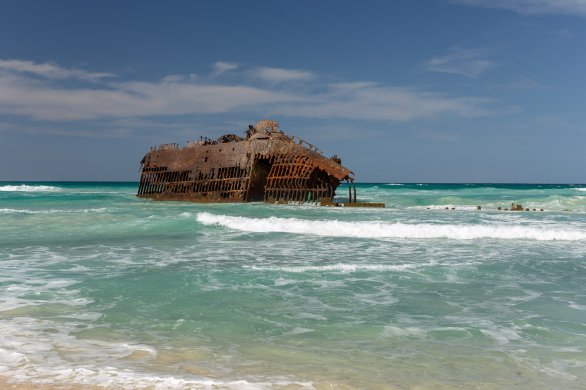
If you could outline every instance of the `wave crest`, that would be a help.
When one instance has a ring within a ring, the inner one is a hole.
[[[8,185],[0,186],[0,191],[5,192],[58,192],[63,190],[58,187],[53,186],[39,185],[27,185],[21,184],[23,185]]]
[[[277,232],[334,237],[372,238],[376,239],[403,238],[419,239],[444,238],[461,240],[484,239],[519,239],[543,241],[560,240],[567,241],[586,240],[586,232],[579,230],[564,230],[548,229],[526,226],[514,226],[502,225],[498,226],[476,225],[428,224],[407,224],[399,222],[370,222],[364,221],[350,222],[334,220],[308,220],[293,218],[270,217],[266,218],[252,218],[235,216],[217,215],[201,211],[196,217],[197,221],[205,225],[217,225],[240,231],[259,233]]]
[[[38,210],[20,209],[16,209],[4,208],[0,210],[0,214],[32,214],[30,215],[39,214],[47,214],[70,213],[104,213],[108,211],[108,208],[77,209],[56,209]]]

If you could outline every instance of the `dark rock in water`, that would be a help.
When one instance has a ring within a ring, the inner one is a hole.
[[[513,203],[511,205],[511,211],[523,211],[523,206],[521,204],[517,204]]]

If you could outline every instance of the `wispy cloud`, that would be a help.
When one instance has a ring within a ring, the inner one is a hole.
[[[31,61],[13,60],[0,60],[0,71],[9,72],[22,73],[39,76],[49,79],[65,79],[72,78],[84,80],[95,81],[105,78],[113,77],[115,75],[108,73],[103,73],[89,72],[77,69],[68,69],[49,63],[36,63]]]
[[[487,99],[479,98],[460,98],[452,97],[442,94],[423,91],[412,88],[403,88],[383,86],[372,82],[357,82],[353,83],[332,84],[328,86],[326,92],[309,100],[290,104],[276,108],[276,113],[323,118],[342,118],[366,120],[406,121],[431,118],[443,115],[453,115],[465,117],[472,117],[488,115],[490,111],[485,107],[491,102]]]
[[[259,67],[252,72],[253,76],[257,78],[265,81],[274,82],[301,81],[308,80],[314,78],[314,74],[308,71],[291,69],[268,67]]]
[[[457,47],[450,49],[445,55],[433,57],[424,63],[424,68],[429,71],[448,73],[466,76],[471,78],[475,78],[479,76],[495,66],[495,62],[488,60],[484,58],[484,51],[480,49],[464,49]]]
[[[537,14],[561,14],[581,16],[586,16],[586,1],[582,0],[453,0],[456,3],[473,6],[478,6],[488,8],[499,8],[511,10],[524,15]]]
[[[160,82],[170,84],[179,83],[183,83],[192,82],[196,80],[197,76],[198,75],[192,74],[187,75],[177,74],[171,74],[173,75],[168,75],[162,78]]]
[[[76,120],[115,117],[133,117],[161,115],[165,116],[172,115],[227,112],[240,109],[244,107],[295,101],[300,98],[283,92],[267,90],[245,85],[224,85],[199,83],[192,77],[180,77],[176,75],[154,82],[127,82],[105,83],[98,85],[94,88],[83,87],[68,87],[31,80],[25,76],[0,73],[0,112],[28,117],[40,120]]]
[[[248,113],[320,118],[337,118],[391,121],[406,121],[430,118],[442,115],[472,117],[490,114],[489,100],[475,97],[458,97],[411,88],[400,88],[367,81],[354,81],[324,85],[310,72],[282,69],[272,75],[272,80],[287,80],[286,76],[301,83],[290,89],[287,83],[275,83],[268,86],[250,86],[246,71],[240,73],[242,81],[225,84],[214,82],[213,77],[172,75],[156,81],[127,81],[97,82],[79,87],[69,81],[41,80],[17,69],[6,69],[0,73],[0,113],[24,117],[40,121],[68,121],[118,119],[225,113]],[[50,65],[63,75],[68,75],[68,69]],[[69,79],[79,78],[75,73],[69,73]],[[321,92],[314,93],[316,85]]]
[[[212,66],[214,75],[218,75],[229,71],[237,69],[239,65],[235,63],[233,63],[218,61],[219,62],[215,62]]]
[[[521,79],[507,83],[505,86],[507,89],[520,90],[535,90],[546,89],[547,87],[537,81],[530,78],[523,77]]]
[[[41,127],[19,126],[18,128],[19,132],[34,135],[52,135],[73,137],[106,139],[117,138],[128,138],[132,133],[132,128],[118,128],[114,127],[105,129],[65,129],[57,127],[49,127],[45,126]]]

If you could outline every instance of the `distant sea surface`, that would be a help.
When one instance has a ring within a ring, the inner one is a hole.
[[[135,198],[137,183],[43,183],[1,182],[0,187],[0,374],[14,381],[110,385],[115,388],[197,389],[204,388],[370,389],[384,385],[398,389],[586,389],[586,185],[420,184],[357,184],[358,201],[385,202],[385,209],[333,208],[310,205],[210,204],[153,201]],[[516,202],[531,211],[504,211]],[[347,196],[347,186],[338,188],[339,201]]]

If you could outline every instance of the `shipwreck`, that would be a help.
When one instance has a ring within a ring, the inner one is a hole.
[[[142,158],[140,182],[137,196],[143,198],[200,202],[249,202],[292,203],[314,202],[326,205],[339,205],[333,201],[337,187],[343,182],[353,183],[355,174],[341,164],[341,159],[335,156],[328,158],[316,147],[297,137],[288,135],[281,131],[277,122],[269,120],[262,120],[247,128],[243,137],[233,134],[226,134],[215,140],[204,138],[181,147],[177,144],[164,144],[153,148]],[[357,197],[349,188],[349,204]]]

